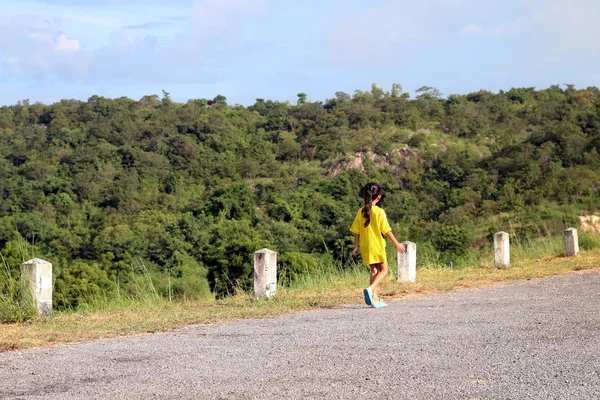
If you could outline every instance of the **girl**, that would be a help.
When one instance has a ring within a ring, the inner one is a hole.
[[[353,256],[358,255],[360,249],[364,263],[368,264],[370,268],[370,286],[363,291],[366,304],[375,308],[379,308],[387,306],[376,294],[376,288],[388,273],[388,267],[385,249],[386,244],[383,235],[387,236],[394,244],[398,252],[405,252],[405,246],[398,242],[392,233],[384,211],[385,210],[375,205],[381,200],[382,196],[381,186],[375,183],[369,183],[362,189],[359,194],[364,199],[364,206],[359,210],[351,227],[350,231],[355,234]]]

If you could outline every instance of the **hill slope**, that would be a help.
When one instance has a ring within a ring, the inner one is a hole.
[[[473,251],[489,246],[489,235],[502,228],[522,242],[550,235],[577,223],[576,216],[596,212],[599,204],[600,138],[600,91],[596,88],[581,89],[553,87],[543,90],[522,88],[496,94],[484,91],[440,99],[436,90],[423,90],[412,100],[396,86],[388,93],[374,85],[371,91],[358,91],[352,96],[340,92],[324,102],[306,102],[302,95],[297,105],[260,99],[250,107],[226,105],[226,98],[192,100],[182,105],[167,97],[147,96],[139,100],[92,97],[86,102],[67,100],[49,105],[24,103],[0,108],[0,249],[12,277],[18,276],[19,262],[32,255],[51,260],[56,267],[55,304],[60,309],[72,308],[99,296],[136,295],[148,275],[159,296],[202,299],[226,295],[251,284],[251,253],[266,246],[279,252],[284,281],[289,281],[334,259],[347,266],[352,240],[347,231],[361,202],[357,195],[359,187],[370,180],[382,183],[386,196],[383,203],[398,238],[418,242],[422,261],[463,265]],[[3,294],[10,291],[9,283],[0,283]]]

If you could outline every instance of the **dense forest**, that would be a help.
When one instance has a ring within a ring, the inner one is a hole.
[[[307,94],[299,93],[296,104],[259,99],[251,106],[228,105],[225,96],[177,103],[165,92],[140,99],[91,97],[88,101],[66,100],[49,105],[24,101],[0,108],[0,251],[4,268],[16,277],[23,258],[39,257],[51,261],[55,268],[55,308],[74,308],[91,296],[134,291],[138,276],[149,276],[162,295],[190,299],[224,296],[251,283],[252,253],[266,246],[277,251],[284,284],[323,262],[352,263],[350,225],[360,205],[359,187],[372,180],[384,187],[383,205],[398,239],[415,241],[421,251],[439,262],[459,264],[470,252],[489,247],[490,235],[502,228],[523,239],[554,234],[575,222],[576,213],[596,211],[600,205],[600,89],[553,86],[547,89],[519,88],[494,93],[483,90],[465,95],[443,96],[436,88],[422,87],[413,99],[396,84],[388,92],[374,85],[369,91],[341,92],[322,102],[309,101]]]

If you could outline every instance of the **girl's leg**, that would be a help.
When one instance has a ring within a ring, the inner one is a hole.
[[[365,301],[367,305],[371,305],[374,303],[374,299],[375,297],[373,292],[371,288],[374,281],[379,271],[379,264],[371,264],[369,265],[370,271],[370,277],[369,284],[370,286],[366,289],[364,291]]]
[[[370,269],[370,280],[369,285],[372,285],[377,274],[379,270],[378,268],[379,264],[371,264],[373,265],[369,265]]]
[[[376,293],[377,287],[386,276],[388,272],[388,263],[381,263],[379,264],[374,264],[370,265],[371,271],[371,283],[369,287],[373,293],[374,301],[380,300]]]

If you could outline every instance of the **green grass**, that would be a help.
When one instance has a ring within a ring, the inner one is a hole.
[[[219,300],[191,301],[170,301],[157,295],[149,280],[143,288],[149,295],[129,297],[122,294],[113,298],[99,298],[89,302],[75,310],[55,312],[52,318],[38,318],[14,319],[21,322],[3,324],[0,330],[0,351],[54,345],[175,329],[190,324],[213,324],[248,318],[258,318],[314,309],[362,303],[361,290],[369,280],[368,267],[358,263],[347,265],[334,262],[322,262],[313,272],[297,280],[289,287],[279,287],[275,299],[255,301],[250,293],[239,291],[233,296]],[[593,235],[582,234],[582,252],[580,257],[564,257],[564,244],[561,237],[543,238],[512,245],[511,268],[499,269],[493,268],[493,255],[489,252],[470,256],[472,264],[453,267],[418,260],[417,284],[396,283],[395,258],[390,258],[390,276],[382,283],[380,294],[387,299],[398,299],[429,293],[496,284],[513,280],[537,278],[583,270],[598,268],[600,257],[600,238]],[[3,302],[0,296],[0,312],[14,306],[14,302]]]
[[[32,319],[36,313],[35,306],[30,296],[23,296],[20,281],[14,277],[8,264],[0,252],[0,275],[1,279],[0,284],[0,321],[10,321],[21,322]]]

